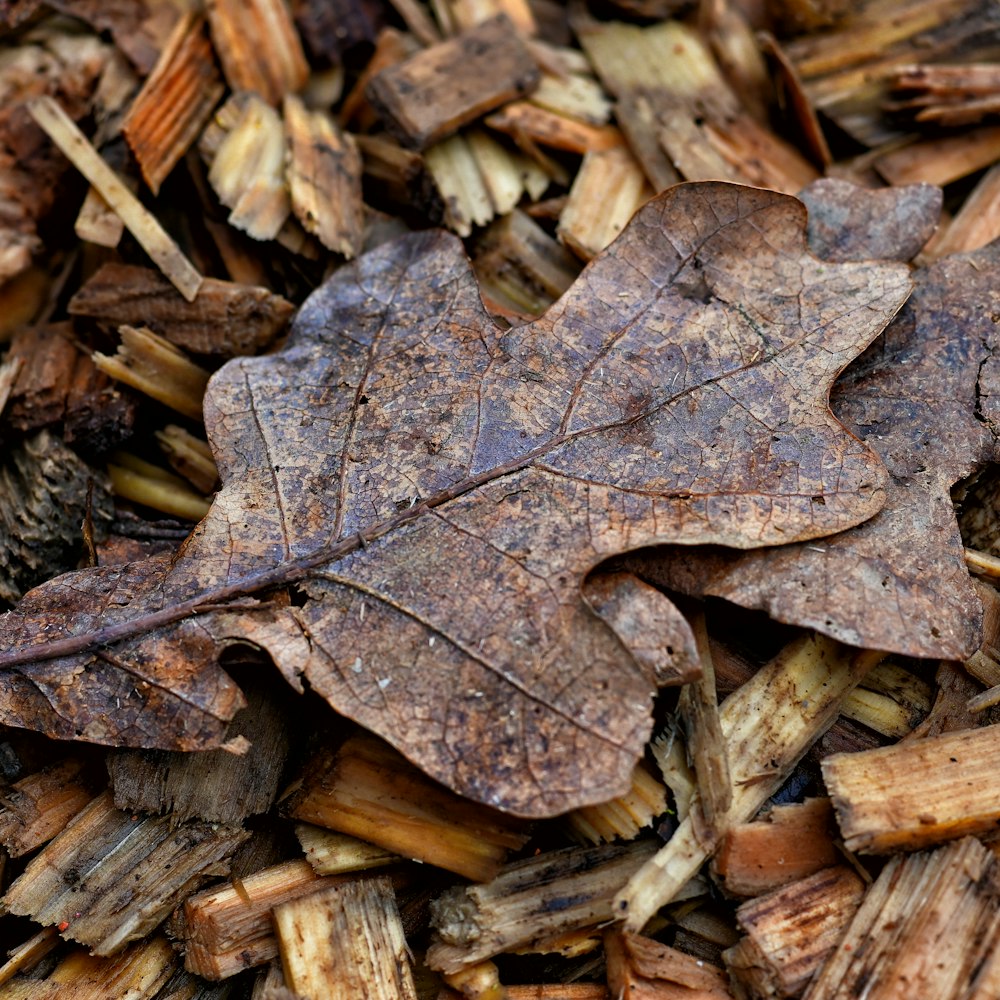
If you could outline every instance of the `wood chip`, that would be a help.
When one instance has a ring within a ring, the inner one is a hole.
[[[53,99],[41,96],[28,104],[32,117],[118,214],[127,228],[164,274],[188,302],[193,301],[203,281],[202,277],[157,220],[137,199],[118,176],[111,170],[72,120]]]
[[[153,270],[120,264],[105,264],[73,295],[68,308],[71,315],[92,317],[115,329],[120,325],[147,326],[174,344],[193,353],[226,357],[258,352],[269,344],[289,319],[295,308],[289,301],[265,288],[206,278],[196,298],[186,302]]]
[[[63,936],[89,946],[95,955],[110,955],[152,931],[182,899],[217,868],[248,835],[241,829],[201,823],[187,823],[176,827],[168,818],[131,816],[115,808],[109,791],[90,802],[66,827],[64,831],[37,855],[7,892],[3,902],[10,912],[30,917],[41,924],[60,925]]]
[[[1000,724],[945,734],[854,754],[837,754],[823,761],[824,778],[836,811],[837,819],[848,850],[864,853],[886,853],[897,850],[917,850],[946,840],[993,831],[1000,820],[1000,781],[995,764]]]
[[[391,884],[387,879],[375,878],[337,886],[281,904],[274,911],[274,922],[281,950],[282,965],[286,984],[304,1000],[355,1000],[360,997],[376,1000],[417,1000],[409,953]]]
[[[439,43],[376,75],[368,85],[366,92],[390,131],[405,144],[422,150],[450,135],[461,127],[502,104],[531,92],[538,83],[540,74],[537,65],[508,18],[500,14],[447,41]]]
[[[284,101],[284,118],[288,137],[290,156],[286,169],[292,210],[307,232],[314,234],[325,247],[350,259],[361,250],[363,236],[363,211],[361,186],[362,158],[353,137],[341,131],[329,116],[319,111],[310,112],[298,98],[291,96]]]
[[[146,182],[154,194],[201,131],[224,92],[207,35],[205,17],[191,10],[181,17],[162,51],[155,67],[131,105],[122,126],[122,132],[139,165]]]
[[[288,94],[300,90],[308,79],[309,69],[299,38],[284,0],[209,0],[207,7],[212,39],[231,91],[254,91],[270,104],[277,105]]]

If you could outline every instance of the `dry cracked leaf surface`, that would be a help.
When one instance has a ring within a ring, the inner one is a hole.
[[[637,555],[627,562],[640,575],[674,589],[722,597],[747,607],[764,609],[778,620],[814,628],[854,646],[883,649],[908,655],[962,660],[974,653],[981,641],[982,607],[967,570],[950,491],[953,485],[999,455],[995,408],[997,322],[1000,315],[1000,247],[996,244],[973,253],[953,256],[915,272],[915,292],[881,338],[847,369],[834,388],[831,405],[840,419],[880,454],[890,474],[885,508],[870,521],[824,540],[740,554],[720,549],[692,551],[668,546]],[[848,212],[843,189],[824,214],[832,223],[815,249],[819,254],[833,250],[839,260],[872,252],[903,258],[917,249],[905,233],[928,228],[914,222],[915,199],[924,198],[923,217],[937,216],[940,199],[906,188],[869,193],[854,189]]]
[[[156,661],[155,651],[246,638],[265,647],[292,683],[304,678],[339,711],[384,736],[428,772],[465,795],[526,815],[551,814],[621,792],[648,735],[652,697],[671,656],[673,677],[683,674],[683,649],[626,650],[638,619],[672,621],[689,649],[687,626],[650,588],[633,587],[642,608],[633,616],[604,590],[585,600],[584,578],[605,557],[654,542],[713,543],[745,548],[815,538],[865,521],[882,507],[884,472],[872,451],[837,423],[826,402],[835,377],[883,329],[910,292],[908,267],[893,262],[829,263],[807,252],[805,208],[792,197],[733,184],[681,185],[652,200],[544,318],[504,332],[487,316],[459,241],[438,231],[407,236],[338,271],[303,307],[280,354],[231,361],[213,378],[206,400],[206,423],[225,486],[176,559],[70,574],[36,589],[2,625],[6,722],[40,725],[59,736],[174,746],[208,745],[235,707],[230,682],[207,656]],[[109,690],[132,688],[128,728],[109,707]],[[255,603],[251,596],[293,584],[291,603]]]

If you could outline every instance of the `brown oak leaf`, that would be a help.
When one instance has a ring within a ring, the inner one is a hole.
[[[459,241],[439,231],[406,236],[341,269],[305,303],[280,354],[231,361],[214,376],[205,399],[206,424],[225,486],[174,562],[149,567],[144,588],[121,595],[116,570],[71,574],[36,589],[2,626],[0,664],[27,686],[59,656],[67,690],[45,689],[59,735],[76,726],[66,690],[86,700],[88,664],[133,666],[118,644],[246,639],[262,645],[293,684],[304,679],[342,713],[384,736],[430,774],[470,797],[525,815],[551,814],[621,793],[649,733],[652,696],[665,674],[684,680],[684,655],[667,640],[628,652],[641,621],[660,622],[688,650],[691,634],[666,599],[633,580],[631,610],[604,585],[582,586],[589,572],[610,555],[666,539],[750,547],[822,536],[870,518],[883,504],[883,472],[876,456],[833,418],[826,399],[836,375],[878,334],[909,294],[908,268],[897,263],[823,263],[806,250],[806,209],[788,195],[711,182],[674,188],[650,202],[543,319],[504,332],[487,316]],[[218,669],[201,688],[192,675],[156,739],[171,746],[185,709],[209,730]],[[253,605],[248,596],[289,585],[292,603]],[[136,720],[121,740],[154,726]],[[9,697],[5,722],[18,711]],[[100,642],[103,660],[87,651]]]
[[[849,644],[916,656],[964,660],[980,646],[983,609],[965,565],[962,543],[950,494],[951,486],[986,463],[1000,458],[996,411],[997,323],[1000,312],[1000,244],[973,253],[951,256],[915,273],[915,292],[884,334],[837,380],[831,403],[840,419],[879,453],[890,472],[886,507],[869,522],[820,541],[740,554],[720,549],[694,550],[663,546],[630,558],[626,564],[644,578],[684,592],[722,597],[746,607],[762,609],[781,621],[814,628]],[[838,259],[872,250],[870,233],[883,233],[880,254],[894,253],[891,233],[905,234],[907,227],[885,223],[893,211],[888,192],[863,193],[856,190],[849,231],[824,245],[840,247]],[[895,246],[901,256],[916,249],[912,243]],[[930,198],[926,210],[936,213],[939,200]]]

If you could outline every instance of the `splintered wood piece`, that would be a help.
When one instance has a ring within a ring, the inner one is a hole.
[[[897,149],[891,149],[875,160],[874,167],[891,185],[898,186],[920,183],[928,183],[944,186],[994,164],[1000,157],[1000,126],[986,126],[952,135],[914,142]]]
[[[483,882],[497,874],[508,852],[526,843],[529,827],[525,822],[459,796],[430,779],[387,744],[367,734],[350,737],[335,753],[324,749],[306,766],[300,786],[285,806],[289,816],[358,837],[409,858],[414,858]]]
[[[250,748],[239,754],[220,749],[196,753],[138,750],[123,750],[109,754],[107,761],[116,807],[131,812],[169,813],[175,823],[194,818],[226,824],[239,823],[248,817],[266,812],[275,802],[289,750],[289,735],[286,717],[275,702],[272,689],[258,682],[241,685],[247,698],[247,707],[238,712],[226,730],[226,743],[239,739]]]
[[[56,101],[49,97],[40,97],[28,103],[28,110],[35,121],[118,214],[129,231],[163,273],[187,301],[193,301],[202,283],[203,278],[160,224],[104,161],[77,126]]]
[[[576,929],[592,926],[611,919],[613,894],[655,853],[655,845],[644,840],[624,845],[561,849],[507,865],[491,882],[481,885],[450,889],[431,904],[435,938],[426,955],[429,967],[449,974],[510,949],[522,947]]]
[[[367,870],[373,868],[398,863],[403,860],[399,855],[350,835],[337,833],[309,824],[301,823],[296,825],[295,832],[305,856],[318,875],[328,875]]]
[[[500,105],[529,93],[537,86],[540,75],[537,64],[508,17],[500,15],[481,23],[457,36],[423,50],[403,62],[385,69],[372,78],[366,89],[368,98],[378,111],[390,132],[405,144],[421,150],[454,133],[461,127]]]
[[[689,762],[685,744],[680,725],[675,716],[671,715],[667,720],[663,731],[650,742],[650,750],[663,778],[673,797],[674,803],[673,809],[678,821],[682,822],[689,814],[697,791],[695,776]]]
[[[220,864],[249,836],[241,829],[202,823],[173,824],[170,818],[141,818],[116,810],[109,791],[90,802],[29,864],[22,875],[12,884],[3,900],[8,911],[48,925],[59,925],[63,936],[89,946],[95,955],[109,955],[148,933],[159,924],[174,906],[211,874],[218,873]]]
[[[44,430],[7,449],[0,467],[0,599],[13,603],[58,568],[69,569],[77,563],[81,546],[81,524],[90,512],[98,530],[103,532],[112,519],[113,507],[106,480],[100,477],[57,437]]]
[[[614,1000],[603,985],[587,983],[516,985],[501,987],[503,992],[492,995],[486,994],[482,1000]],[[440,991],[435,1000],[460,1000],[467,995],[452,989]]]
[[[865,888],[864,880],[851,868],[842,865],[823,870],[742,905],[737,909],[737,921],[746,935],[723,955],[732,977],[755,997],[792,997],[802,991],[836,946],[861,903]]]
[[[726,738],[733,788],[730,822],[746,822],[775,793],[810,746],[826,732],[838,716],[842,699],[885,654],[853,650],[823,636],[807,635],[794,641],[721,704],[722,729]],[[701,808],[696,804],[655,858],[633,877],[615,901],[615,912],[630,930],[639,930],[659,908],[670,900],[712,854],[718,844],[703,842],[697,834],[704,824],[692,815]]]
[[[186,481],[162,468],[128,453],[117,451],[108,465],[108,474],[115,494],[133,502],[146,506],[171,516],[194,521],[200,520],[208,511],[210,503],[207,498],[192,491]]]
[[[291,205],[285,174],[287,143],[283,122],[279,113],[257,94],[244,92],[233,96],[217,113],[212,125],[203,134],[199,149],[210,164],[208,179],[220,202],[231,211],[227,221],[256,240],[272,240],[278,235],[290,215]]]
[[[915,850],[955,838],[992,832],[1000,821],[1000,775],[996,766],[997,751],[1000,746],[1000,724],[975,729],[953,732],[854,754],[835,754],[822,762],[824,780],[833,801],[839,826],[849,851],[879,854],[899,850]]]
[[[205,280],[196,299],[186,303],[154,270],[112,263],[101,267],[73,296],[67,308],[72,315],[92,317],[109,326],[146,326],[181,348],[200,354],[229,357],[257,353],[269,344],[289,319],[294,310],[292,303],[262,287],[245,285],[210,278]]]
[[[213,57],[212,47],[205,30],[206,22],[202,14],[190,9],[181,16],[162,51],[154,69],[135,98],[122,124],[122,132],[140,168],[144,179],[154,194],[201,131],[225,91]]]
[[[476,241],[473,256],[473,266],[485,301],[490,309],[527,317],[539,317],[554,301],[568,289],[579,273],[580,263],[541,227],[522,211],[515,209],[507,215],[493,222]]]
[[[8,959],[0,968],[0,987],[23,972],[29,972],[60,943],[56,929],[51,927],[43,929],[8,952]],[[0,998],[4,995],[0,990]]]
[[[192,973],[214,981],[226,979],[246,969],[261,965],[278,956],[279,948],[273,929],[272,910],[299,897],[352,881],[348,876],[319,877],[306,860],[292,860],[273,865],[244,878],[213,887],[190,896],[172,920],[169,931],[184,942],[185,966]]]
[[[707,826],[703,834],[707,840],[716,840],[725,831],[727,814],[732,802],[732,783],[725,739],[722,731],[716,688],[716,678],[703,611],[699,610],[690,617],[701,667],[701,677],[690,682],[682,688],[678,701],[677,711],[687,733],[687,743],[697,781],[701,817]]]
[[[608,985],[612,996],[618,1000],[732,1000],[727,977],[723,970],[676,949],[649,938],[617,930],[608,930],[604,935]]]
[[[76,756],[51,765],[16,782],[0,794],[0,841],[12,857],[18,857],[39,847],[57,835],[75,815],[81,811],[94,797],[95,783],[85,771],[85,762]]]
[[[485,131],[477,128],[470,128],[465,134],[465,138],[493,207],[495,215],[505,215],[513,210],[520,200],[523,193],[531,186],[532,174],[538,175],[540,168],[518,152],[510,150]],[[549,186],[549,178],[545,175],[542,179],[542,188]]]
[[[207,441],[196,437],[178,425],[170,424],[155,433],[158,443],[174,470],[191,483],[195,490],[202,494],[210,494],[218,487],[219,479],[218,470]]]
[[[97,352],[93,354],[94,363],[106,373],[195,421],[202,420],[202,402],[210,373],[189,360],[182,350],[149,329],[122,325],[119,329],[121,342],[115,355],[110,356]]]
[[[32,976],[15,976],[0,988],[0,1000],[57,1000],[70,996],[75,1000],[107,1000],[112,997],[130,1000],[169,1000],[161,991],[177,971],[177,956],[164,935],[156,935],[129,947],[114,957],[96,957],[81,949],[70,951],[43,979]]]
[[[652,196],[639,163],[626,147],[622,146],[586,154],[573,182],[567,202],[560,216],[557,231],[558,238],[584,261],[589,260],[611,243],[624,228],[635,212]]]
[[[883,662],[875,667],[845,700],[842,706],[842,716],[863,724],[883,735],[898,739],[910,734],[932,709],[933,695],[930,685],[910,671],[889,662]]]
[[[835,864],[840,856],[833,839],[834,816],[829,798],[810,798],[801,803],[775,806],[763,820],[733,825],[725,834],[715,860],[715,867],[727,892],[739,896],[756,896]]]
[[[1000,924],[1000,894],[996,856],[971,836],[936,850],[892,857],[869,890],[835,951],[805,994],[804,1000],[846,1000],[863,995],[868,1000],[908,1000],[915,997],[933,997],[937,1000],[965,1000],[971,981],[994,945]]]
[[[288,96],[284,103],[284,118],[289,140],[290,156],[287,168],[292,210],[307,231],[317,237],[325,247],[350,259],[360,252],[363,235],[363,211],[361,186],[362,166],[361,155],[352,136],[341,131],[327,114],[320,111],[309,111],[299,98]]]
[[[383,877],[333,887],[281,904],[274,909],[274,921],[280,948],[285,981],[289,988],[305,1000],[356,1000],[359,996],[376,1000],[416,1000],[417,995],[410,966],[410,957],[391,882]]]
[[[892,100],[886,104],[886,110],[898,114],[911,114],[916,122],[953,128],[977,123],[1000,112],[1000,67],[987,63],[965,65],[916,65],[899,67],[891,77]]]
[[[561,70],[557,73],[544,71],[538,86],[529,99],[530,103],[558,114],[594,125],[605,125],[610,121],[613,105],[603,87],[590,73],[589,65],[584,73]],[[537,61],[539,57],[538,48],[531,47]]]
[[[625,140],[621,132],[613,126],[582,121],[563,112],[539,106],[533,102],[513,101],[485,118],[485,122],[490,128],[511,136],[517,141],[527,139],[534,143],[579,154],[610,149],[624,145]]]
[[[450,137],[429,148],[424,154],[425,165],[444,206],[444,224],[461,237],[470,236],[474,227],[486,225],[495,215],[494,207],[469,144],[461,133]]]
[[[923,256],[929,260],[936,260],[947,255],[979,249],[1000,236],[1000,165],[995,165],[986,171],[963,202],[961,207],[950,222],[946,223],[936,237],[928,244]]]
[[[212,38],[231,91],[254,91],[270,104],[277,105],[287,94],[300,90],[309,76],[309,67],[285,0],[210,0],[207,6]]]
[[[632,785],[628,793],[609,802],[579,808],[567,814],[567,823],[578,839],[595,844],[610,842],[617,838],[627,841],[635,839],[643,828],[651,825],[653,820],[666,810],[666,787],[652,776],[641,761],[633,771]]]

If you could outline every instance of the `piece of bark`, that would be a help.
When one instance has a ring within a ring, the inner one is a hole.
[[[275,802],[289,750],[288,716],[282,712],[270,686],[257,682],[242,685],[249,704],[235,716],[226,733],[227,743],[241,736],[249,748],[240,754],[225,750],[210,750],[195,755],[160,751],[123,750],[109,754],[107,761],[116,806],[124,811],[169,814],[176,823],[196,819],[225,824],[236,824],[251,816],[267,812]]]
[[[627,148],[619,147],[603,151],[586,153],[574,180],[565,206],[560,216],[557,231],[559,240],[586,262],[606,248],[621,232],[638,209],[653,193],[646,183],[640,166]]]
[[[340,130],[329,116],[319,111],[309,111],[299,98],[288,96],[284,102],[284,118],[290,150],[287,172],[292,210],[307,231],[316,236],[325,247],[350,259],[360,252],[363,234],[363,220],[361,184],[362,166],[361,155],[351,135]]]
[[[387,744],[367,734],[350,737],[337,751],[324,750],[308,764],[299,786],[284,806],[291,817],[358,837],[409,858],[415,858],[482,882],[496,875],[510,850],[521,847],[528,837],[528,825],[488,807],[465,800],[428,778]]]
[[[144,179],[154,194],[201,131],[222,96],[224,89],[213,59],[212,48],[205,30],[206,23],[203,15],[188,10],[179,20],[159,57],[156,66],[133,101],[122,124],[122,132],[138,163]]]
[[[737,911],[737,920],[746,936],[723,955],[732,977],[755,997],[793,997],[799,995],[833,951],[861,903],[866,884],[852,868],[843,865],[825,869],[741,905]]]
[[[107,1000],[112,997],[134,1000],[173,1000],[160,992],[177,972],[177,957],[164,935],[154,935],[141,942],[135,943],[113,957],[99,957],[89,954],[83,949],[72,949],[45,975],[16,976],[0,988],[0,996],[5,1000],[60,1000],[70,995],[75,1000]],[[183,1000],[195,1000],[188,996]]]
[[[541,315],[573,282],[580,270],[580,263],[523,211],[515,210],[492,223],[476,240],[473,256],[473,265],[485,302],[490,309],[511,316],[535,317]]]
[[[721,719],[730,761],[733,795],[730,816],[732,822],[746,822],[780,786],[806,751],[834,722],[844,696],[884,654],[850,650],[820,636],[807,636],[795,641],[722,703]],[[639,931],[659,907],[670,901],[715,851],[717,843],[701,841],[698,831],[705,826],[694,814],[701,809],[697,804],[654,859],[632,878],[615,900],[615,914],[625,920],[627,929]]]
[[[294,310],[292,303],[264,288],[205,278],[198,296],[190,303],[181,298],[162,277],[150,269],[119,264],[106,264],[77,291],[68,305],[72,315],[92,317],[109,326],[130,325],[148,326],[175,345],[195,353],[225,357],[256,353],[268,345],[284,326]]]
[[[728,980],[723,970],[652,939],[617,930],[608,930],[604,935],[608,985],[611,996],[620,1000],[730,1000],[732,995],[728,988]]]
[[[60,926],[63,937],[88,945],[96,955],[112,955],[128,943],[146,935],[162,921],[174,906],[208,877],[219,872],[221,864],[248,835],[238,828],[202,823],[173,824],[169,818],[141,818],[116,810],[109,791],[90,802],[29,864],[22,875],[9,888],[3,902],[11,913],[28,916],[40,923]]]
[[[539,68],[506,15],[500,15],[425,50],[394,66],[385,69],[372,78],[366,89],[367,96],[382,117],[389,131],[405,144],[418,149],[423,149],[441,140],[492,109],[531,92],[539,81]]]
[[[93,356],[94,363],[108,375],[155,399],[193,421],[202,420],[202,401],[210,373],[190,360],[182,350],[146,327],[135,328],[128,325],[118,327],[121,341],[114,357],[97,352]]]
[[[387,879],[375,878],[361,882],[349,883],[300,897],[275,907],[274,922],[279,942],[286,985],[305,1000],[353,1000],[361,996],[375,1000],[416,1000],[417,996],[410,966],[410,957],[391,884]]]
[[[596,925],[612,918],[612,899],[621,886],[655,852],[655,844],[644,840],[624,845],[608,845],[591,848],[566,848],[507,865],[492,881],[481,885],[449,890],[431,905],[436,936],[426,955],[431,968],[450,973],[496,955],[574,929]]]
[[[172,935],[182,941],[185,953],[185,966],[191,972],[213,981],[228,978],[246,969],[268,962],[279,954],[278,942],[273,930],[272,911],[283,903],[350,881],[351,876],[318,876],[306,860],[294,860],[280,863],[233,882],[207,889],[188,897],[168,929]]]
[[[953,732],[860,753],[830,756],[823,763],[823,774],[847,849],[861,853],[886,853],[897,850],[914,850],[968,835],[985,834],[994,829],[1000,819],[1000,783],[994,761],[1000,726],[996,725],[970,730]]]
[[[14,602],[26,591],[60,568],[67,569],[76,566],[82,547],[81,524],[89,515],[101,535],[106,531],[112,517],[112,502],[106,480],[81,460],[55,436],[43,430],[8,450],[0,467],[0,600]]]
[[[227,222],[254,239],[263,241],[275,239],[285,226],[292,209],[285,174],[288,147],[284,124],[278,112],[256,93],[244,91],[235,94],[218,110],[199,140],[199,151],[209,165],[209,183],[223,205],[231,210]]]
[[[871,1000],[901,1000],[912,997],[933,997],[937,1000],[958,1000],[967,996],[966,990],[987,955],[985,947],[993,945],[1000,920],[1000,886],[995,855],[971,836],[937,850],[892,858],[875,881],[833,954],[805,994],[804,1000],[847,1000],[862,994]]]
[[[12,857],[18,857],[36,849],[56,836],[76,814],[92,801],[98,784],[93,775],[88,772],[84,758],[74,757],[55,763],[16,782],[0,794],[0,841]]]
[[[315,872],[319,875],[339,874],[399,863],[403,860],[398,854],[346,834],[340,834],[307,823],[298,823],[295,828],[297,837],[303,852]]]
[[[162,272],[188,302],[192,301],[197,294],[203,278],[156,219],[136,198],[115,172],[111,170],[68,115],[51,97],[40,97],[30,102],[29,111],[38,124],[119,215],[127,228]]]
[[[738,896],[756,896],[835,864],[839,857],[833,838],[834,823],[832,807],[829,798],[807,798],[803,803],[774,806],[763,820],[733,825],[727,830],[715,859],[715,868],[726,891]]]
[[[14,337],[9,347],[8,360],[20,362],[20,370],[11,390],[9,407],[4,418],[16,431],[24,432],[59,423],[65,415],[67,397],[82,352],[72,343],[73,330],[69,323],[22,328]]]
[[[299,90],[305,83],[310,71],[289,11],[284,0],[210,0],[207,7],[212,39],[230,89],[234,91],[254,91],[272,105],[277,105],[288,94]]]
[[[617,838],[625,841],[634,840],[645,826],[649,825],[666,810],[666,787],[652,776],[641,761],[634,769],[632,787],[625,795],[604,803],[579,808],[568,813],[566,819],[570,829],[580,841],[595,844],[611,842]]]

